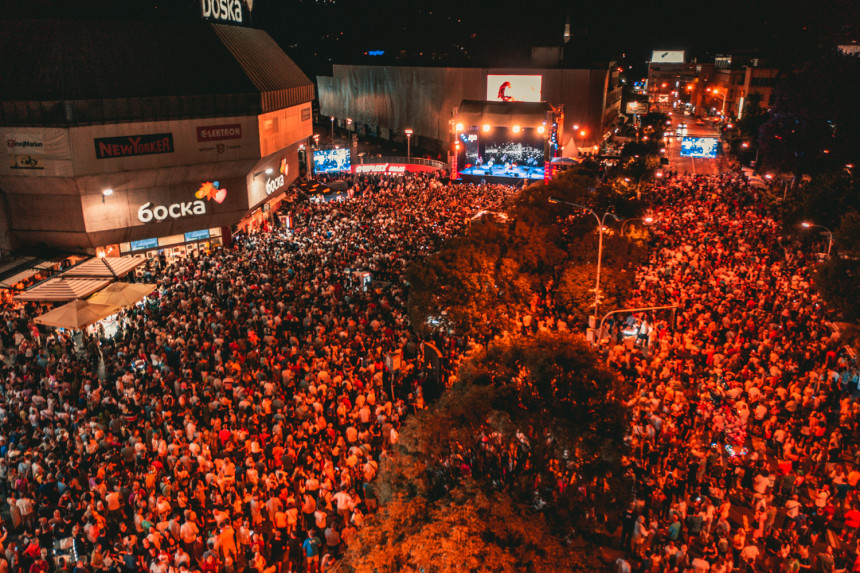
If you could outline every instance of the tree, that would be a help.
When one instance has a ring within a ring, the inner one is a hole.
[[[834,249],[829,259],[817,268],[816,275],[816,285],[829,306],[837,312],[845,322],[860,322],[860,299],[857,294],[860,290],[860,213],[853,211],[843,217],[834,237]]]
[[[854,102],[860,85],[860,60],[832,54],[818,59],[802,69],[784,78],[774,89],[775,101],[768,119],[762,126],[759,133],[759,141],[764,163],[769,168],[794,173],[798,180],[802,174],[815,173],[856,162],[858,158],[857,132],[860,127],[860,114],[856,113]]]
[[[581,541],[566,545],[556,537],[541,515],[517,506],[504,494],[486,491],[468,480],[443,499],[431,503],[423,498],[410,498],[400,495],[381,508],[377,514],[368,518],[335,570],[362,573],[393,571],[412,573],[437,573],[530,571],[552,573],[559,571],[596,571],[604,568],[595,547]]]
[[[522,191],[508,211],[509,221],[501,224],[491,221],[474,223],[464,236],[451,241],[436,254],[413,264],[406,273],[410,287],[409,309],[413,324],[420,329],[429,327],[428,320],[435,321],[444,313],[461,333],[498,334],[511,329],[516,315],[529,312],[530,302],[543,294],[547,285],[563,285],[564,289],[556,300],[562,311],[579,318],[587,316],[588,289],[593,289],[594,281],[579,280],[587,274],[594,275],[598,249],[598,237],[592,217],[568,205],[549,203],[548,198],[555,195],[565,201],[590,206],[600,213],[604,209],[624,214],[635,214],[639,208],[638,203],[609,185],[598,183],[588,170],[569,170],[547,185],[533,185]],[[642,245],[607,231],[604,238],[604,275],[601,291],[615,303],[624,299],[633,281],[620,269],[631,268],[643,254]]]
[[[599,364],[599,359],[581,335],[554,332],[498,339],[460,366],[458,381],[433,408],[412,418],[403,431],[401,453],[418,459],[429,467],[449,468],[449,476],[437,478],[455,480],[460,475],[469,475],[484,486],[502,487],[523,504],[535,503],[536,495],[545,501],[552,500],[546,513],[552,523],[574,524],[583,516],[573,514],[587,497],[589,507],[612,505],[625,498],[620,468],[626,414],[620,402],[623,392],[617,376]]]
[[[540,333],[535,336],[515,336],[498,340],[475,352],[460,368],[460,379],[432,407],[410,418],[404,427],[396,449],[382,464],[376,484],[381,512],[367,522],[345,556],[343,568],[356,571],[592,571],[602,569],[593,546],[580,537],[572,548],[563,544],[573,531],[594,532],[602,528],[607,511],[626,502],[631,492],[622,469],[626,412],[621,402],[624,393],[617,376],[601,365],[599,359],[582,337],[568,333]]]
[[[788,194],[787,201],[780,206],[782,221],[787,228],[791,228],[803,221],[811,221],[834,229],[839,226],[844,214],[860,210],[860,186],[853,176],[843,170],[815,175]]]

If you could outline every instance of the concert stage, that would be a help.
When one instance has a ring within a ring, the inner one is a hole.
[[[474,176],[480,178],[506,178],[525,179],[542,180],[544,177],[544,166],[537,167],[531,166],[494,165],[490,166],[484,165],[482,166],[471,166],[460,170],[460,175],[464,175]]]
[[[458,172],[467,180],[525,180],[530,181],[545,180],[545,167],[557,149],[557,132],[560,117],[547,102],[499,102],[464,100],[454,114],[455,138],[453,144]]]

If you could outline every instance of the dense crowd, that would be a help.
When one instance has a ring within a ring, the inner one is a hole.
[[[183,260],[153,259],[140,278],[159,282],[155,299],[121,313],[119,333],[110,340],[89,335],[76,342],[69,334],[36,327],[31,320],[45,308],[4,300],[0,325],[3,382],[0,399],[0,486],[10,516],[0,531],[0,571],[267,572],[324,571],[341,555],[376,504],[373,483],[379,464],[396,442],[403,417],[425,406],[422,344],[406,318],[404,271],[410,260],[436,250],[478,211],[502,209],[513,190],[503,186],[450,186],[429,175],[363,177],[351,186],[348,200],[292,205],[295,227],[239,236],[232,246]],[[635,313],[610,323],[601,342],[606,362],[622,374],[631,392],[628,467],[635,484],[635,501],[622,516],[618,572],[860,571],[859,373],[853,358],[840,344],[811,281],[816,255],[783,234],[740,175],[726,173],[716,177],[671,175],[651,191],[650,260],[637,270],[633,306],[675,305],[675,312]],[[562,328],[565,323],[554,317],[551,288],[532,307],[521,326],[526,330]],[[437,340],[435,345],[457,355],[457,341]],[[385,357],[403,356],[396,371]]]
[[[325,571],[341,555],[376,504],[373,483],[381,460],[396,442],[402,417],[424,407],[422,342],[409,327],[403,273],[409,261],[433,251],[464,227],[477,210],[501,208],[513,191],[504,185],[450,186],[430,174],[403,177],[367,176],[352,184],[349,200],[293,205],[295,229],[272,228],[236,238],[231,246],[180,260],[152,259],[139,277],[160,285],[152,300],[121,312],[117,334],[109,339],[91,333],[76,339],[70,333],[37,327],[32,319],[46,308],[4,299],[0,313],[0,377],[0,487],[7,517],[0,531],[0,571],[45,571],[256,572]],[[386,364],[387,356],[400,355],[399,368]]]
[[[851,354],[841,346],[812,283],[815,254],[781,232],[778,222],[768,217],[759,199],[738,174],[715,176],[674,176],[653,190],[654,220],[650,260],[638,270],[634,307],[676,305],[675,312],[636,313],[612,325],[605,356],[635,390],[628,404],[631,415],[629,468],[635,475],[636,501],[623,516],[621,544],[627,553],[616,562],[617,572],[728,571],[816,572],[860,571],[858,436],[858,370]]]

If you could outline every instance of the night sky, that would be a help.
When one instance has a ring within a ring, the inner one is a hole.
[[[365,62],[434,65],[526,65],[532,45],[559,45],[566,17],[570,18],[573,39],[567,51],[570,65],[613,59],[641,67],[652,49],[681,49],[705,58],[720,53],[747,51],[788,64],[802,59],[822,46],[859,38],[860,2],[847,0],[725,0],[709,2],[666,0],[601,2],[538,0],[496,2],[452,0],[345,0],[325,1],[303,0],[253,0],[252,25],[267,30],[310,75],[325,73],[330,63]],[[194,19],[200,16],[200,0],[0,0],[3,16],[141,19]],[[386,54],[372,58],[363,52],[380,49]]]

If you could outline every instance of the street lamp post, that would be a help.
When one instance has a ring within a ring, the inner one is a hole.
[[[406,128],[405,133],[407,137],[407,159],[411,158],[411,135],[413,134],[413,130],[411,129],[407,129]]]
[[[566,201],[556,197],[548,197],[549,203],[564,204],[582,209],[594,216],[597,221],[598,225],[599,240],[597,266],[596,273],[595,300],[594,304],[595,308],[594,313],[595,321],[598,314],[599,305],[601,268],[602,262],[603,235],[605,226],[605,220],[608,215],[617,221],[621,220],[618,216],[607,211],[603,214],[602,218],[595,213],[592,209],[582,205]]]
[[[334,123],[335,119],[334,116],[332,116],[330,117],[331,123],[331,141],[333,144],[334,140]]]
[[[820,228],[824,230],[828,237],[828,243],[827,256],[829,259],[831,252],[833,240],[833,236],[832,231],[828,228],[822,225],[813,224],[808,222],[802,222],[801,226],[807,229],[816,228]]]

